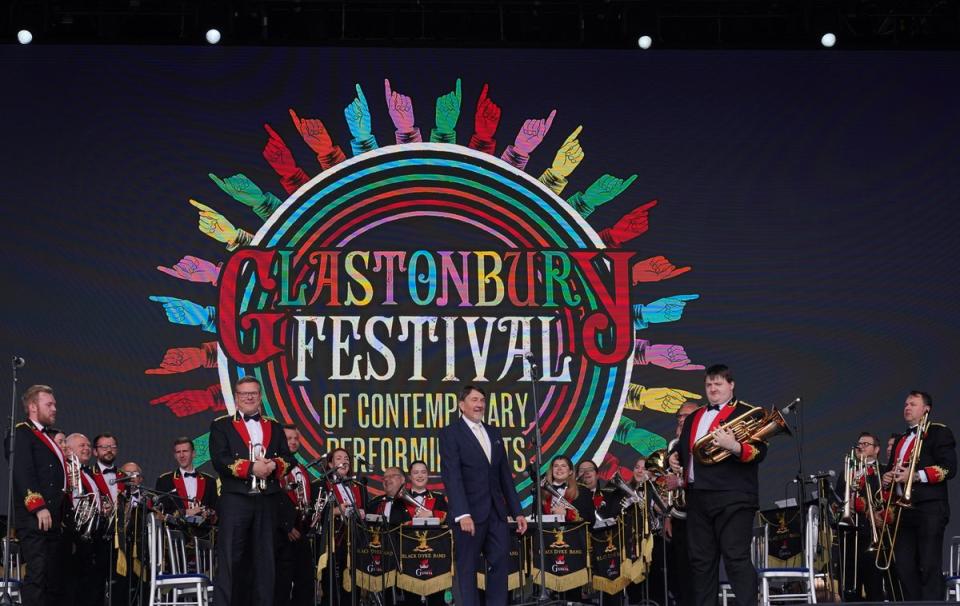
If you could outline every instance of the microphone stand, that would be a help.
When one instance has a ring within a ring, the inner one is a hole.
[[[525,606],[529,604],[537,605],[562,604],[564,601],[554,601],[550,599],[545,580],[545,565],[543,515],[539,495],[541,481],[542,455],[542,441],[539,416],[539,406],[538,383],[542,377],[538,365],[525,355],[524,360],[530,369],[531,379],[531,390],[534,425],[535,461],[533,478],[534,482],[533,489],[534,496],[532,506],[539,545],[539,579],[540,587],[539,594],[532,597],[532,602],[525,602],[518,606]]]
[[[804,506],[806,493],[806,485],[803,464],[803,407],[801,406],[802,400],[798,397],[786,407],[783,412],[793,413],[794,419],[794,425],[792,429],[795,440],[798,462],[796,479],[797,487],[797,504],[800,521],[800,534],[801,538],[805,537],[806,523],[806,515],[804,510]]]
[[[9,455],[8,462],[8,497],[6,505],[6,517],[7,523],[3,540],[4,544],[3,569],[6,579],[3,592],[0,596],[0,606],[13,606],[14,602],[10,589],[10,578],[11,544],[13,536],[14,521],[13,500],[13,478],[15,458],[15,424],[18,376],[17,370],[21,365],[22,359],[14,356],[11,363],[12,379],[12,391],[8,431],[8,441],[7,446]]]

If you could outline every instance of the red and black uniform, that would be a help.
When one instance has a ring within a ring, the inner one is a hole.
[[[62,523],[67,501],[65,497],[66,480],[64,455],[51,436],[47,434],[44,427],[32,421],[18,423],[15,429],[15,457],[13,475],[14,524],[20,543],[23,563],[27,565],[27,571],[22,588],[23,603],[41,606],[58,604],[60,598],[58,589],[60,574],[58,567],[64,547]],[[40,531],[36,513],[45,509],[51,514],[52,524],[50,530]]]
[[[183,513],[188,509],[196,505],[202,506],[212,513],[216,511],[218,498],[216,480],[213,476],[196,470],[190,472],[178,469],[171,472],[167,472],[158,477],[155,486],[156,491],[166,493],[170,496],[157,497],[157,507],[169,514]],[[191,496],[187,485],[188,480],[195,482],[195,490]],[[208,522],[213,518],[208,517]]]
[[[841,536],[847,546],[849,553],[853,553],[854,540],[856,544],[856,558],[850,556],[846,560],[848,567],[843,573],[850,579],[856,573],[857,587],[849,587],[843,601],[861,601],[880,602],[885,601],[882,572],[875,565],[875,552],[869,551],[872,541],[872,533],[870,519],[874,512],[867,512],[866,490],[870,491],[875,509],[878,505],[877,501],[880,497],[881,482],[873,467],[867,467],[865,472],[856,479],[856,493],[852,505],[857,514],[855,527],[840,526]],[[841,476],[837,481],[836,492],[842,496],[846,490],[845,478]],[[854,560],[856,564],[856,571],[854,572]]]
[[[752,606],[756,603],[757,573],[749,557],[754,515],[758,509],[758,468],[766,453],[766,444],[742,443],[740,457],[731,456],[713,465],[702,465],[692,454],[697,437],[713,432],[722,424],[756,408],[733,399],[728,404],[717,406],[702,406],[686,418],[678,443],[678,453],[686,485],[687,511],[687,539],[691,581],[695,594],[694,603],[700,606],[714,606],[719,587],[719,566],[721,554],[738,606]]]
[[[944,531],[950,515],[947,482],[956,475],[957,461],[955,438],[951,430],[940,423],[931,423],[923,439],[916,468],[919,476],[912,484],[912,507],[903,509],[894,552],[897,570],[900,577],[904,601],[942,600],[945,591],[942,570],[942,548]],[[897,462],[906,469],[918,440],[913,428],[896,439],[891,460],[886,471],[891,470]]]
[[[553,484],[554,488],[559,492],[563,494],[564,498],[574,509],[564,509],[564,517],[565,521],[570,522],[581,520],[585,520],[592,524],[595,522],[595,510],[592,497],[590,491],[581,486],[576,497],[573,497],[573,491],[564,484]],[[553,514],[553,509],[556,499],[548,492],[542,491],[543,496],[541,501],[542,509],[542,513],[548,515]]]
[[[349,522],[337,514],[334,525],[334,552],[332,560],[335,570],[335,585],[337,594],[330,604],[338,604],[342,606],[351,603],[351,594],[343,588],[343,576],[347,566],[349,545],[347,539]],[[334,474],[330,477],[336,481],[327,480],[326,489],[334,494],[336,504],[342,507],[344,511],[352,509],[350,516],[358,515],[358,510],[367,510],[367,494],[365,488],[353,477],[342,478],[338,474]],[[325,592],[329,584],[326,575],[332,570],[329,564],[323,574],[322,586]]]
[[[232,597],[235,581],[238,589],[251,580],[254,588],[251,594],[254,604],[270,604],[275,597],[275,552],[273,546],[277,523],[277,509],[280,499],[286,499],[282,481],[295,463],[288,448],[282,426],[272,419],[256,414],[246,417],[237,413],[220,417],[213,421],[210,428],[209,449],[211,461],[220,476],[221,492],[218,504],[219,532],[217,539],[218,570],[215,580],[215,603],[220,604],[233,604]],[[266,480],[266,488],[251,494],[253,462],[250,458],[250,441],[263,445],[265,458],[274,462],[277,468]],[[241,569],[243,552],[256,549],[252,579],[234,578]]]
[[[407,493],[423,507],[431,512],[433,517],[438,518],[441,524],[445,523],[447,514],[447,504],[446,499],[443,494],[434,492],[429,490],[419,491],[411,490]],[[412,524],[412,520],[416,515],[418,508],[411,504],[405,502],[402,503],[405,516],[404,522]]]

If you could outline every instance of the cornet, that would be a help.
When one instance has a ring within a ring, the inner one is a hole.
[[[256,477],[252,471],[252,466],[257,460],[261,459],[265,456],[266,451],[263,445],[259,443],[255,444],[251,442],[249,445],[249,458],[251,462],[251,484],[249,494],[259,494],[266,490],[267,483],[266,479]]]

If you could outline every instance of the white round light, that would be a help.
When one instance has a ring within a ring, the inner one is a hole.
[[[638,41],[638,45],[641,49],[648,50],[652,45],[652,39],[649,35],[644,35],[639,37]]]
[[[20,30],[17,34],[17,38],[20,44],[26,45],[31,43],[33,38],[32,33],[28,30]]]
[[[211,44],[217,44],[221,39],[221,33],[216,29],[211,29],[207,31],[205,36],[208,43]]]
[[[836,43],[836,38],[835,34],[829,32],[822,35],[821,42],[823,47],[829,48],[833,47]]]

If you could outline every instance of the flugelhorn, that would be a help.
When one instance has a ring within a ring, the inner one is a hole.
[[[259,443],[251,443],[249,445],[249,459],[251,463],[250,473],[251,477],[251,484],[249,494],[259,494],[266,490],[267,482],[265,478],[259,478],[253,474],[253,464],[264,457],[266,453],[264,446]]]
[[[416,508],[416,512],[426,512],[432,514],[432,512],[421,504],[407,492],[405,488],[401,488],[395,497]]]
[[[577,511],[576,507],[570,503],[565,499],[564,495],[557,491],[555,487],[544,478],[541,482],[541,489],[548,493],[556,502],[561,507],[566,510]]]
[[[774,408],[767,410],[760,407],[751,407],[751,409],[721,426],[732,431],[736,440],[741,443],[752,442],[766,442],[769,438],[781,434],[791,435],[791,433],[782,413]],[[697,462],[703,465],[712,465],[720,462],[730,457],[732,453],[718,446],[714,442],[717,429],[703,436],[695,442],[693,452]],[[740,402],[748,406],[745,402]]]

